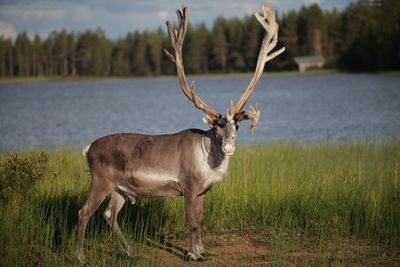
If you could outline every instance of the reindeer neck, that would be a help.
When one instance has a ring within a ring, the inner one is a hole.
[[[221,148],[221,144],[217,138],[216,136],[215,129],[212,128],[204,133],[202,137],[202,150],[204,155],[207,159],[208,165],[213,169],[220,167],[224,165],[227,165],[229,161],[229,157],[225,156]]]

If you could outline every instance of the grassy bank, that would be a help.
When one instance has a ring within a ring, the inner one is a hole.
[[[346,265],[368,263],[371,256],[363,247],[384,253],[388,257],[394,254],[395,259],[399,259],[400,237],[400,140],[383,142],[355,142],[340,144],[296,144],[278,143],[241,147],[232,158],[228,176],[207,195],[205,221],[206,247],[223,247],[229,240],[217,239],[228,236],[251,237],[257,247],[266,249],[265,262],[273,264],[295,263],[284,253],[297,251],[306,252],[304,259],[310,258],[309,248],[313,248],[314,257],[308,262],[325,265],[339,263]],[[75,265],[77,211],[83,204],[88,194],[90,183],[85,160],[79,151],[62,149],[43,153],[35,152],[22,152],[18,154],[3,153],[0,157],[0,174],[2,178],[2,193],[0,197],[0,266],[30,265]],[[137,265],[162,264],[149,261],[149,253],[159,253],[148,249],[143,241],[145,235],[157,240],[160,236],[186,243],[186,232],[183,202],[181,197],[163,200],[140,200],[136,206],[126,205],[120,214],[121,227],[138,255]],[[105,202],[92,218],[88,226],[87,241],[88,255],[91,265],[125,265],[132,261],[120,252],[116,240],[102,218],[101,213],[104,209]],[[361,246],[348,259],[340,256],[340,247],[352,251],[344,246],[351,240]],[[237,264],[246,264],[246,256],[234,259]],[[29,187],[19,182],[32,179]],[[330,256],[329,261],[324,258],[328,250]],[[362,258],[353,262],[356,256]],[[214,262],[211,255],[209,263]],[[17,182],[8,182],[14,178]],[[331,244],[336,244],[333,250]]]

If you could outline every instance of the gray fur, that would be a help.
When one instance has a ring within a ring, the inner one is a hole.
[[[234,148],[237,130],[233,122],[220,126],[215,126],[208,131],[189,129],[175,134],[154,136],[128,133],[120,133],[99,138],[84,149],[92,178],[92,188],[88,199],[79,212],[79,231],[78,235],[79,257],[84,262],[84,253],[83,248],[85,231],[88,220],[101,203],[107,196],[112,195],[109,205],[104,213],[104,217],[119,239],[121,245],[130,256],[132,254],[131,249],[122,234],[117,222],[117,216],[127,197],[133,205],[138,197],[159,198],[177,196],[184,196],[188,225],[191,240],[190,255],[193,260],[203,259],[204,248],[202,242],[202,234],[203,214],[205,193],[209,190],[226,175],[230,156],[224,153],[224,146],[230,145]]]

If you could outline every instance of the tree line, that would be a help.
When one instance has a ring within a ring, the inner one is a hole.
[[[279,43],[276,47],[286,46],[286,52],[268,65],[268,69],[277,70],[295,69],[294,56],[324,55],[328,67],[352,71],[380,71],[400,69],[400,0],[380,0],[370,1],[362,0],[347,6],[342,12],[335,10],[324,11],[316,4],[283,14],[278,20],[280,27]],[[161,28],[155,31],[131,32],[124,37],[117,40],[109,39],[101,28],[94,31],[90,30],[80,33],[69,32],[65,30],[55,31],[43,38],[36,34],[31,40],[25,31],[18,34],[15,40],[0,38],[0,77],[22,76],[118,76],[171,74],[175,72],[175,67],[163,53],[162,48],[170,48],[168,35]],[[242,18],[230,18],[218,17],[210,30],[204,23],[190,26],[185,43],[183,52],[187,73],[240,72],[253,71],[257,60],[259,48],[265,32],[253,16],[246,16]]]

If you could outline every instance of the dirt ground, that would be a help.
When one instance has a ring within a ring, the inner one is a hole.
[[[294,239],[278,237],[265,233],[248,232],[239,235],[232,233],[225,233],[218,235],[206,235],[204,241],[208,254],[207,260],[202,262],[185,261],[183,258],[184,252],[182,248],[188,248],[188,240],[177,240],[166,242],[167,246],[159,247],[153,243],[149,242],[147,248],[144,248],[145,261],[151,266],[267,266],[400,266],[400,250],[386,247],[382,245],[359,239],[343,240],[324,242],[309,240],[305,241],[300,237]]]

